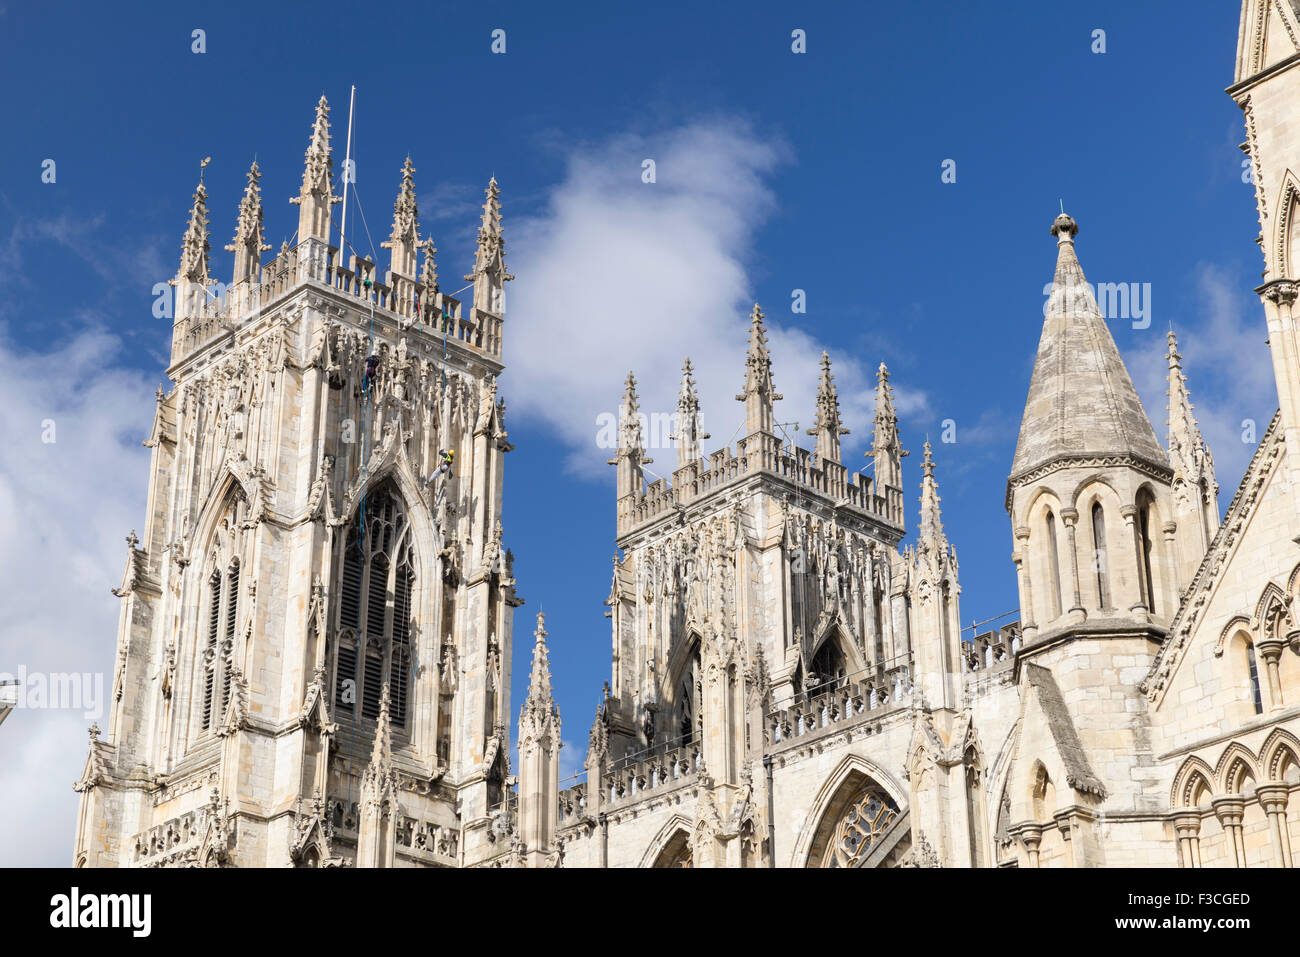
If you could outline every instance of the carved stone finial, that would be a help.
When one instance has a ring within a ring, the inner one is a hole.
[[[1055,218],[1050,231],[1052,235],[1057,237],[1059,242],[1072,242],[1079,230],[1077,223],[1071,216],[1063,212]]]

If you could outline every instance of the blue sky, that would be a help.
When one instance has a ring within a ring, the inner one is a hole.
[[[643,381],[643,411],[671,411],[680,361],[689,351],[699,369],[710,452],[739,425],[745,316],[756,299],[771,319],[780,421],[811,425],[816,356],[830,350],[849,422],[845,461],[864,466],[874,366],[887,361],[900,397],[909,523],[915,524],[921,442],[934,441],[947,532],[959,551],[965,623],[1017,607],[1003,497],[1056,251],[1047,229],[1061,201],[1082,226],[1077,249],[1090,281],[1150,284],[1150,328],[1110,323],[1160,437],[1165,436],[1163,346],[1170,321],[1180,335],[1193,399],[1217,460],[1225,507],[1254,447],[1241,439],[1243,419],[1264,427],[1276,404],[1256,296],[1261,266],[1253,192],[1242,179],[1242,115],[1222,90],[1232,81],[1238,6],[1222,1],[1168,5],[1123,3],[775,4],[421,4],[394,10],[322,2],[297,10],[258,5],[0,7],[0,77],[6,81],[0,173],[0,414],[7,439],[0,460],[0,570],[13,585],[0,635],[0,667],[111,673],[124,535],[144,522],[147,432],[171,330],[151,313],[153,284],[173,276],[199,161],[206,156],[215,276],[223,279],[245,170],[255,154],[263,170],[267,241],[278,247],[296,228],[296,193],[316,97],[331,98],[337,157],[342,155],[349,84],[357,85],[357,194],[376,245],[386,236],[404,155],[416,162],[422,232],[436,239],[445,290],[469,269],[482,189],[491,174],[501,182],[510,267],[503,388],[514,451],[507,460],[505,527],[526,604],[516,622],[514,709],[522,699],[535,611],[545,609],[569,769],[577,767],[611,656],[605,608],[613,549],[613,475],[597,442],[597,415],[614,411],[629,368]],[[0,802],[18,801],[15,815],[0,813],[0,855],[28,864],[68,861],[86,721],[79,714],[16,712],[0,731]],[[491,31],[506,30],[506,54],[490,53]],[[669,475],[674,453],[659,449],[653,469]],[[791,30],[806,30],[807,53],[791,52]],[[806,291],[807,314],[791,313],[792,290]],[[45,419],[58,423],[57,443],[40,442]],[[940,443],[944,419],[955,421],[957,442]],[[206,53],[192,53],[192,30],[205,30]],[[645,158],[656,160],[656,183],[641,182]],[[42,183],[43,160],[56,161],[56,182]],[[956,182],[941,182],[943,161],[956,161]],[[1105,53],[1092,53],[1096,29],[1105,30]]]

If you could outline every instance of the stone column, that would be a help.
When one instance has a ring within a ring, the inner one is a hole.
[[[1177,815],[1173,821],[1178,846],[1180,867],[1201,868],[1199,843],[1199,834],[1201,826],[1201,818],[1199,812],[1193,809]]]
[[[1227,795],[1214,798],[1211,803],[1215,814],[1223,827],[1226,836],[1231,843],[1234,863],[1236,867],[1246,867],[1246,859],[1242,826],[1244,807],[1244,799],[1239,795]]]
[[[1271,782],[1257,786],[1256,795],[1269,820],[1274,860],[1277,867],[1288,868],[1292,867],[1292,860],[1286,816],[1286,810],[1288,802],[1289,786],[1281,782]]]
[[[1142,564],[1138,557],[1138,541],[1135,524],[1136,506],[1131,504],[1122,505],[1120,512],[1126,527],[1126,539],[1130,546],[1129,554],[1133,562],[1133,577],[1130,591],[1131,597],[1130,612],[1138,621],[1146,621],[1151,610],[1147,608],[1142,586],[1143,575]],[[1115,593],[1115,589],[1112,585],[1112,599],[1119,608],[1118,597]],[[1118,558],[1122,553],[1117,550],[1114,558]]]
[[[1034,618],[1030,569],[1028,556],[1030,531],[1029,526],[1020,526],[1015,529],[1014,536],[1020,547],[1011,557],[1016,566],[1022,607],[1021,624],[1022,635],[1027,643],[1036,633],[1037,626]]]
[[[1286,643],[1281,637],[1273,637],[1257,641],[1255,646],[1260,656],[1265,661],[1270,701],[1270,710],[1279,711],[1284,707],[1279,672],[1279,660]]]
[[[1077,550],[1077,522],[1079,515],[1077,509],[1071,508],[1061,509],[1060,516],[1066,528],[1067,548],[1070,563],[1069,567],[1072,592],[1072,605],[1068,610],[1069,614],[1076,619],[1076,623],[1086,620],[1087,614],[1082,603]]]

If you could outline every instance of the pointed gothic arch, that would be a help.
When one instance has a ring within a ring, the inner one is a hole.
[[[1291,169],[1286,169],[1274,217],[1275,226],[1271,246],[1273,278],[1296,278],[1295,270],[1300,266],[1300,201],[1300,180]]]
[[[1032,810],[1034,820],[1039,823],[1046,823],[1051,820],[1055,812],[1057,802],[1055,785],[1043,761],[1039,759],[1033,763],[1029,781],[1029,792],[1027,796],[1027,804]]]
[[[832,687],[840,687],[847,683],[851,676],[864,674],[870,669],[857,642],[853,640],[838,615],[828,622],[816,636],[807,656],[807,667],[803,675],[813,674],[818,675],[815,689],[804,688],[808,692],[828,690]]]
[[[1290,784],[1300,783],[1300,739],[1283,728],[1275,728],[1266,739],[1260,749],[1258,764],[1266,782],[1282,782]]]
[[[703,684],[704,672],[702,660],[703,638],[697,630],[691,627],[670,654],[659,691],[661,700],[667,702],[669,727],[666,738],[669,748],[699,740],[702,733],[702,708],[704,692]]]
[[[196,514],[192,533],[188,536],[184,557],[186,561],[192,562],[203,557],[209,549],[218,525],[224,516],[232,496],[242,498],[251,512],[258,495],[253,477],[236,472],[236,463],[228,460],[221,465],[216,477],[210,485]]]
[[[329,659],[332,710],[340,720],[378,720],[383,687],[388,684],[390,694],[390,720],[395,731],[410,730],[417,649],[414,642],[419,601],[420,562],[415,530],[409,511],[394,482],[378,486],[374,494],[365,496],[363,516],[361,506],[337,535],[333,607],[330,619],[334,626]]]
[[[428,508],[423,491],[423,486],[412,465],[403,442],[393,439],[376,451],[376,458],[368,462],[364,477],[358,475],[343,497],[341,514],[351,517],[357,513],[363,495],[367,500],[387,485],[395,488],[400,495],[408,511],[426,517]]]
[[[1221,657],[1224,653],[1229,638],[1238,631],[1249,632],[1250,618],[1243,614],[1238,614],[1229,619],[1221,630],[1213,652],[1215,657]]]
[[[1232,742],[1224,751],[1216,764],[1214,775],[1218,793],[1223,794],[1243,794],[1248,781],[1252,784],[1258,781],[1259,777],[1255,761],[1255,755],[1239,742]]]
[[[1186,808],[1198,808],[1208,804],[1211,796],[1215,793],[1213,785],[1215,778],[1214,772],[1204,760],[1196,756],[1192,756],[1186,759],[1175,776],[1170,795],[1170,807],[1175,809]]]
[[[642,868],[688,868],[693,866],[692,843],[693,822],[681,814],[675,814],[659,831],[649,845],[638,866]]]
[[[1223,651],[1227,659],[1227,668],[1232,685],[1238,689],[1241,695],[1234,707],[1237,712],[1237,721],[1243,721],[1264,712],[1262,676],[1259,658],[1255,645],[1255,636],[1241,621],[1234,619],[1224,641]]]
[[[1134,534],[1137,558],[1139,593],[1148,612],[1154,615],[1163,614],[1167,617],[1176,609],[1164,608],[1166,567],[1165,550],[1160,532],[1163,526],[1161,511],[1154,488],[1150,482],[1143,482],[1135,494]]]
[[[198,527],[202,537],[196,537],[190,548],[201,559],[188,566],[195,572],[184,577],[182,590],[187,606],[195,611],[182,626],[181,656],[188,672],[188,729],[177,728],[188,747],[219,731],[235,688],[238,653],[239,623],[246,614],[241,579],[246,542],[245,527],[249,506],[245,487],[231,471],[213,489],[221,489],[221,497],[209,499]],[[187,715],[183,702],[179,714]]]
[[[907,791],[883,768],[860,755],[850,754],[841,760],[826,778],[811,806],[796,842],[791,861],[792,867],[824,867],[828,853],[833,854],[832,841],[842,827],[857,831],[860,836],[873,840],[900,815],[908,812]],[[867,806],[872,793],[880,799],[882,807],[875,815],[848,820],[850,813],[861,804],[863,813],[873,809]],[[853,844],[853,836],[845,835],[850,849],[861,855],[870,850],[870,844],[863,846]]]
[[[1096,587],[1097,609],[1104,611],[1115,607],[1114,577],[1110,556],[1107,529],[1108,522],[1105,509],[1100,500],[1095,498],[1091,501],[1088,513],[1091,519],[1091,560],[1089,564],[1092,569]]]
[[[1295,596],[1300,593],[1300,562],[1293,569],[1288,577],[1287,584],[1286,593],[1291,596]]]
[[[1274,581],[1269,581],[1262,591],[1256,605],[1254,617],[1255,621],[1261,624],[1266,621],[1273,606],[1278,605],[1285,607],[1289,604],[1288,595]]]

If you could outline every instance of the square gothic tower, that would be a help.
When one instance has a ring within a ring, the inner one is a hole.
[[[511,631],[516,598],[511,555],[502,545],[502,474],[508,440],[498,396],[506,272],[497,183],[488,184],[473,272],[473,309],[440,290],[432,241],[420,240],[413,167],[407,158],[394,210],[387,274],[353,248],[330,245],[339,221],[326,99],[316,109],[300,194],[297,238],[264,266],[259,169],[253,163],[235,225],[233,282],[223,287],[209,276],[207,190],[196,191],[176,277],[170,394],[160,390],[151,434],[152,465],[143,538],[128,537],[110,724],[94,729],[83,779],[75,851],[77,865],[456,866],[499,854],[490,814],[508,800]]]

